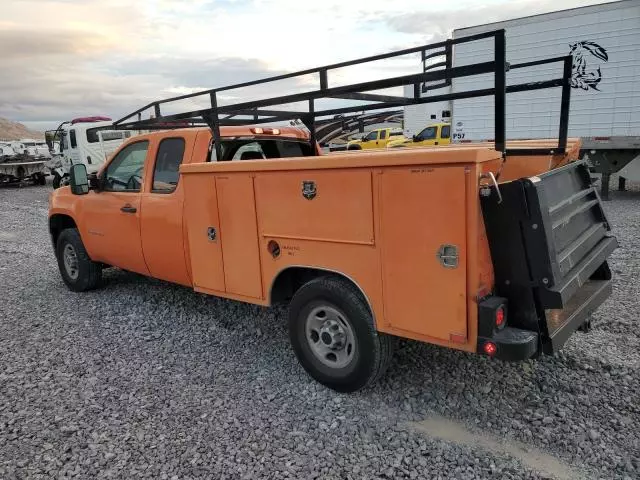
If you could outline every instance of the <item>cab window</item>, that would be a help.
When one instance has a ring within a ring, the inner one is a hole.
[[[116,191],[139,192],[141,187],[144,164],[148,148],[148,141],[139,141],[123,148],[110,163],[105,171],[104,189],[108,191]]]
[[[386,130],[382,130],[380,133],[380,139],[385,139],[387,135],[387,131]]]
[[[443,125],[441,131],[441,138],[446,139],[450,138],[450,126],[448,125]]]
[[[243,145],[239,147],[233,155],[232,160],[244,160],[265,159],[266,157],[261,146],[259,142],[251,142]]]
[[[424,129],[417,135],[419,141],[434,139],[436,138],[436,132],[437,128],[435,127],[428,127]]]
[[[185,148],[185,142],[183,138],[166,138],[161,141],[159,145],[154,168],[152,190],[155,193],[171,193],[176,189],[179,179],[179,167],[183,160]]]
[[[70,130],[70,140],[71,148],[75,148],[77,147],[76,132],[75,130]]]
[[[364,141],[373,141],[377,139],[377,136],[378,132],[376,131],[371,131],[364,139]]]

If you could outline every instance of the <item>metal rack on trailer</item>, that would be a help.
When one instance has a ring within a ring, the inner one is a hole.
[[[120,129],[145,130],[207,126],[212,130],[217,157],[221,159],[220,127],[257,124],[300,119],[310,131],[310,142],[315,145],[316,139],[315,119],[319,117],[436,102],[487,96],[494,96],[495,124],[495,149],[503,153],[505,158],[510,155],[539,155],[564,154],[566,150],[570,99],[570,82],[573,57],[569,55],[510,65],[506,60],[505,30],[496,30],[397,51],[232,85],[220,87],[152,102],[114,122],[114,127]],[[506,149],[506,94],[561,87],[560,117],[557,147]],[[416,53],[422,54],[423,73],[392,77],[371,81],[331,87],[329,83],[329,71],[393,58]],[[319,86],[315,90],[250,101],[219,105],[219,96],[222,92],[311,75],[319,75]],[[493,73],[494,87],[428,96],[422,96],[425,82],[449,83],[453,78]],[[452,51],[455,45],[487,39],[494,38],[494,60],[452,67]],[[548,80],[510,85],[506,85],[506,72],[513,69],[532,67],[552,63],[563,63],[562,76]],[[163,114],[161,109],[176,101],[208,97],[209,107],[178,113]],[[316,101],[321,99],[343,99],[371,102],[366,104],[317,110]],[[409,98],[368,92],[413,84],[414,96]],[[308,107],[306,111],[281,110],[272,108],[307,101]],[[426,67],[426,60],[445,56],[445,60]],[[142,119],[142,113],[153,109],[153,118]]]

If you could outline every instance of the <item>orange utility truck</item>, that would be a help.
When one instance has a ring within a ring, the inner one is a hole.
[[[88,176],[83,165],[72,166],[70,185],[50,193],[49,227],[61,275],[70,290],[83,291],[98,287],[103,268],[116,267],[190,287],[199,292],[265,306],[288,302],[290,342],[302,366],[315,380],[338,391],[356,391],[378,378],[389,364],[396,338],[403,337],[505,360],[522,360],[556,352],[576,329],[589,327],[589,316],[611,293],[611,273],[606,259],[617,246],[585,163],[576,161],[580,143],[567,138],[571,65],[571,56],[510,65],[511,69],[558,63],[559,78],[507,86],[504,31],[497,31],[155,102],[114,123],[118,129],[163,130],[134,137],[123,144],[96,176]],[[495,88],[465,92],[466,97],[494,96],[496,142],[323,155],[315,142],[314,117],[430,101],[428,97],[403,98],[368,92],[483,73],[495,75]],[[342,86],[329,85],[328,71],[402,55],[427,54],[484,38],[495,39],[495,59],[488,62]],[[560,94],[559,139],[522,142],[505,141],[505,101],[507,92],[555,88]],[[319,75],[318,90],[227,105],[217,105],[218,93],[312,73]],[[166,103],[206,94],[211,106],[200,110],[162,115]],[[326,109],[319,108],[324,97],[359,101],[357,105]],[[309,130],[272,125],[295,118],[303,119]],[[304,112],[277,106],[306,101]],[[193,128],[167,129],[173,122],[189,123]],[[141,120],[143,111],[153,109],[154,119]]]

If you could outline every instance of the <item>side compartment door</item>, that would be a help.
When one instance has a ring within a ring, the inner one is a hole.
[[[191,174],[182,176],[185,191],[184,218],[186,223],[193,285],[196,289],[206,289],[212,291],[225,292],[225,282],[221,241],[216,182],[215,176],[210,174]]]
[[[467,337],[466,290],[466,200],[464,167],[421,167],[383,170],[379,185],[383,280],[384,315],[393,328],[450,342],[452,335]]]
[[[244,173],[237,173],[217,177],[216,181],[224,263],[224,271],[226,290],[229,293],[255,298],[262,298],[262,284],[254,188],[252,175]]]

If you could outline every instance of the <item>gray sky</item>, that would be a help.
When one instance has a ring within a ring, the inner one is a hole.
[[[2,0],[0,20],[0,115],[38,129],[53,128],[61,121],[78,116],[105,114],[115,118],[136,109],[149,101],[175,95],[422,44],[449,36],[451,29],[528,15],[606,2],[602,0],[458,0],[451,2],[412,0],[149,0],[138,2],[126,0]],[[381,72],[362,70],[343,72],[338,80],[370,79]],[[305,87],[297,84],[277,86],[283,90]],[[407,65],[397,64],[387,68],[403,69]],[[229,97],[249,95],[239,91]]]

